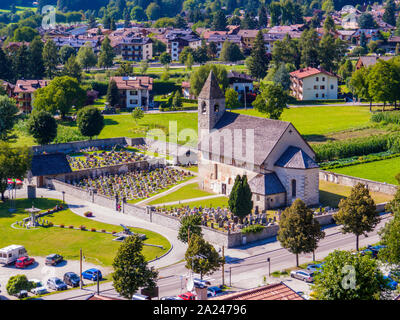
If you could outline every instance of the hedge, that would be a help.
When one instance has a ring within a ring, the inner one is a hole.
[[[244,228],[241,231],[242,234],[253,233],[258,233],[262,231],[265,227],[262,225],[257,224],[255,225],[251,225]]]
[[[172,81],[164,81],[154,80],[153,85],[152,95],[154,96],[159,95],[164,95],[168,94],[177,90],[181,90],[181,86]]]

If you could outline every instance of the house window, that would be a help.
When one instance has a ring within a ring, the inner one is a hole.
[[[137,91],[130,91],[130,95],[136,96],[138,93]]]
[[[258,194],[256,197],[256,201],[260,201],[260,196]]]
[[[324,92],[322,95],[322,98],[326,97],[325,96]]]
[[[325,86],[320,86],[320,89],[323,90],[325,89]]]
[[[317,99],[319,97],[318,93],[315,95]]]
[[[331,89],[333,90],[334,89],[334,85],[331,85]]]
[[[295,198],[296,196],[296,181],[294,178],[291,182],[292,192],[292,198]]]
[[[318,86],[316,85],[314,85],[314,90],[317,90]]]
[[[322,77],[322,81],[325,81],[325,77]]]
[[[319,77],[316,77],[316,81],[318,82],[319,81]]]

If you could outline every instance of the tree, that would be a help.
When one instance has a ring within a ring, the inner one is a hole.
[[[62,72],[64,76],[68,76],[77,79],[79,83],[81,81],[82,73],[82,69],[77,61],[75,56],[71,56],[65,64]]]
[[[169,65],[172,61],[171,55],[169,53],[165,52],[161,54],[160,58],[160,62],[167,70],[169,66]]]
[[[370,68],[363,67],[355,71],[352,76],[349,82],[349,86],[354,95],[359,99],[364,99],[370,102],[370,112],[372,112],[372,98],[369,92],[368,87],[368,76],[370,69]]]
[[[211,70],[212,70],[217,79],[219,84],[224,91],[228,87],[229,83],[227,75],[227,71],[225,67],[220,65],[211,64],[207,64],[198,68],[198,69],[191,73],[190,80],[191,87],[190,90],[193,95],[198,96],[202,89],[205,82],[209,75]]]
[[[38,31],[30,27],[26,26],[21,26],[23,27],[19,27],[16,29],[14,31],[13,41],[18,42],[30,42],[36,37],[39,35]]]
[[[156,20],[160,18],[161,14],[161,9],[159,5],[157,3],[153,2],[151,3],[150,3],[146,10],[146,14],[149,20]]]
[[[155,287],[158,273],[153,267],[149,268],[142,252],[143,244],[141,239],[136,235],[125,238],[125,239],[119,248],[112,264],[114,271],[112,274],[113,284],[116,291],[122,296],[128,299],[132,299],[132,297],[139,288],[143,287],[151,289]]]
[[[202,236],[201,221],[201,215],[199,214],[192,214],[194,215],[189,215],[182,217],[180,221],[180,225],[178,233],[178,240],[179,240],[184,243],[187,243],[189,238],[190,238],[194,235]]]
[[[148,61],[146,60],[142,60],[140,63],[140,69],[142,74],[146,74],[147,71],[149,67]]]
[[[41,145],[49,144],[54,140],[57,134],[57,123],[53,116],[47,111],[42,110],[40,111],[36,111],[32,113],[28,121],[28,130],[30,134],[34,137],[35,141]]]
[[[207,54],[210,59],[211,60],[215,59],[216,56],[218,52],[218,50],[217,46],[215,42],[211,41],[207,47]]]
[[[131,62],[122,62],[118,69],[116,70],[115,75],[116,76],[126,77],[131,76],[134,74],[134,70],[133,66]]]
[[[185,66],[186,66],[188,70],[192,70],[192,67],[194,63],[194,59],[192,53],[189,52],[186,58],[185,62]]]
[[[142,119],[144,116],[144,112],[141,107],[136,107],[132,112],[132,117],[134,120],[137,125],[138,120]]]
[[[364,32],[361,32],[359,43],[362,48],[366,48],[367,46],[366,37]]]
[[[235,182],[230,194],[228,202],[229,207],[230,211],[242,221],[244,217],[251,213],[253,206],[252,196],[250,188],[247,181],[247,176],[240,177],[240,175],[236,175]]]
[[[285,63],[281,63],[276,70],[272,79],[275,84],[281,84],[283,90],[289,90],[291,82],[290,78],[290,74],[286,67],[286,65]]]
[[[58,111],[63,119],[73,106],[77,109],[79,109],[83,106],[87,96],[86,91],[80,87],[77,79],[67,76],[61,76],[53,79],[48,86],[39,89],[34,92],[34,101],[33,103],[36,110],[44,110],[54,114]]]
[[[260,94],[256,96],[256,100],[253,103],[254,108],[260,112],[266,114],[268,118],[273,119],[279,119],[282,113],[284,108],[287,108],[288,99],[288,95],[280,84],[268,84],[266,85],[262,83],[260,89]]]
[[[323,272],[317,272],[312,288],[314,293],[313,298],[320,300],[378,300],[381,294],[382,288],[385,288],[385,284],[381,270],[379,268],[377,261],[368,255],[354,254],[348,251],[342,251],[336,250],[328,255],[325,259],[325,263],[323,266]]]
[[[8,179],[10,178],[23,180],[28,170],[30,169],[32,157],[31,149],[27,146],[17,147],[11,147],[10,144],[0,140],[0,192],[2,197],[2,201],[4,201],[4,194],[8,186]]]
[[[171,106],[173,110],[177,110],[181,109],[183,105],[182,100],[182,96],[180,90],[176,90],[174,94],[174,96],[172,100],[172,104]]]
[[[317,32],[313,28],[303,32],[300,39],[301,60],[304,67],[316,67],[320,64],[319,57],[320,56],[319,51],[319,40]]]
[[[240,107],[241,105],[239,101],[238,93],[232,88],[228,88],[225,93],[225,102],[226,108],[229,108],[230,110],[235,109]],[[244,94],[246,94],[245,92]]]
[[[338,73],[340,76],[344,81],[352,76],[353,70],[353,65],[351,61],[352,60],[346,59],[344,63],[340,66]]]
[[[14,100],[9,98],[6,96],[0,96],[0,140],[5,141],[15,138],[15,135],[11,135],[14,125],[17,121],[17,114],[19,110],[17,108]]]
[[[187,27],[187,23],[185,19],[179,14],[175,16],[174,21],[174,27],[180,29],[186,29]]]
[[[358,18],[357,22],[360,29],[375,29],[376,27],[376,21],[375,23],[373,16],[369,13],[365,13],[364,11]]]
[[[53,78],[55,75],[57,71],[57,67],[59,58],[58,53],[57,47],[54,41],[50,39],[48,39],[45,44],[43,50],[43,60],[45,69],[45,73],[48,78]]]
[[[331,13],[335,11],[334,4],[333,0],[324,0],[322,4],[321,9],[327,13]]]
[[[147,20],[147,16],[145,12],[142,7],[138,6],[136,6],[132,8],[131,13],[131,18],[134,20],[139,21],[143,21]]]
[[[61,62],[61,63],[65,64],[71,56],[76,56],[76,53],[74,48],[69,45],[65,45],[60,49],[59,54]]]
[[[247,12],[246,12],[244,17],[241,21],[240,25],[241,29],[247,29],[252,30],[257,29],[257,21]]]
[[[30,65],[29,72],[33,80],[34,79],[42,79],[45,71],[44,63],[43,58],[43,44],[42,40],[38,37],[31,42],[31,43],[29,47]]]
[[[101,68],[108,68],[113,66],[113,60],[115,56],[114,51],[110,43],[110,39],[106,36],[101,45],[101,47],[98,59],[98,66]]]
[[[238,45],[234,43],[227,41],[225,41],[222,47],[220,57],[220,61],[233,62],[234,62],[245,59]]]
[[[216,31],[225,31],[227,26],[227,22],[225,13],[221,10],[219,10],[214,14],[212,24],[211,30]]]
[[[85,107],[78,111],[77,116],[77,125],[81,134],[90,137],[90,141],[93,136],[98,136],[101,132],[104,127],[104,117],[101,113],[100,110],[94,107]]]
[[[266,53],[264,40],[262,31],[260,30],[257,34],[256,38],[254,42],[250,57],[246,60],[246,64],[249,71],[252,76],[258,79],[261,79],[265,77],[267,73],[269,62],[269,58]]]
[[[399,241],[400,233],[400,211],[398,210],[399,206],[397,204],[397,210],[393,212],[394,218],[386,223],[384,227],[379,232],[381,239],[381,244],[386,246],[380,250],[378,255],[379,259],[380,259],[386,263],[397,265],[400,263],[400,245]]]
[[[370,196],[369,191],[365,185],[359,183],[352,188],[350,196],[345,199],[341,199],[339,203],[339,210],[333,217],[338,225],[342,225],[342,233],[353,233],[356,237],[356,250],[359,251],[359,236],[367,233],[373,230],[380,220],[378,213],[376,211],[376,207],[374,201]]]
[[[319,222],[314,217],[313,211],[307,207],[301,199],[296,199],[289,208],[284,209],[279,222],[279,228],[277,238],[280,242],[282,246],[292,253],[296,255],[296,266],[299,266],[299,262],[298,255],[301,253],[309,253],[315,251],[318,245],[318,241],[324,237],[325,233],[321,230]]]
[[[86,44],[79,49],[77,56],[77,61],[80,65],[83,68],[87,70],[91,67],[93,67],[96,65],[97,59],[90,42],[87,42]]]
[[[325,33],[335,32],[336,27],[333,18],[329,15],[328,14],[324,22],[323,27]]]
[[[33,283],[28,280],[26,276],[27,275],[21,274],[19,275],[11,276],[8,281],[6,287],[7,293],[10,295],[15,295],[21,291],[22,290],[30,291],[33,287]]]
[[[272,59],[275,65],[279,65],[281,62],[286,63],[293,64],[296,68],[296,69],[300,67],[300,58],[301,54],[299,48],[298,41],[291,38],[289,34],[286,34],[284,38],[280,42],[280,40],[276,41],[272,49]]]
[[[258,24],[259,28],[263,28],[267,27],[268,23],[268,18],[266,9],[264,4],[262,4],[259,9],[258,12]]]
[[[114,30],[112,31],[116,30],[116,25],[115,20],[112,16],[110,23],[110,30]]]
[[[108,86],[106,98],[108,103],[113,107],[119,104],[120,99],[119,95],[119,91],[116,83],[115,80],[111,80]]]
[[[7,81],[11,81],[13,77],[12,66],[12,65],[9,58],[8,57],[4,52],[4,51],[1,47],[0,49],[0,79]]]
[[[26,45],[24,43],[23,45],[19,47],[13,59],[13,74],[15,78],[16,79],[20,79],[25,78],[26,74],[26,71],[30,69],[30,58],[29,51]]]
[[[396,24],[395,10],[395,6],[393,2],[389,1],[388,1],[385,7],[385,9],[384,13],[382,17],[382,20],[390,25],[395,26]]]
[[[203,279],[203,276],[213,273],[217,270],[225,263],[224,258],[220,257],[218,253],[212,245],[204,240],[202,237],[197,234],[193,234],[190,238],[189,246],[185,254],[186,265],[185,266],[186,268],[191,270],[196,273],[200,273],[200,278]]]

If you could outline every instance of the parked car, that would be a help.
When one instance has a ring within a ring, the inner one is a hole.
[[[45,286],[42,286],[34,288],[30,291],[35,295],[42,295],[48,293],[48,291]]]
[[[22,290],[14,295],[16,296],[16,297],[20,299],[28,297],[28,292],[26,290]]]
[[[200,279],[198,278],[194,278],[193,280],[194,286],[199,288],[203,288],[209,285],[211,285],[211,283],[209,281]]]
[[[398,284],[399,283],[394,280],[389,276],[383,276],[384,280],[385,280],[388,287],[392,290],[396,290],[398,285]]]
[[[97,275],[99,278],[99,280],[102,280],[102,275],[101,271],[95,268],[91,268],[83,272],[82,275],[83,278],[86,279],[94,281],[97,281]]]
[[[57,291],[61,290],[65,290],[67,289],[67,285],[60,279],[56,277],[52,277],[48,279],[47,283],[47,287],[50,289],[57,290]]]
[[[148,296],[139,294],[135,294],[132,296],[132,300],[151,300]]]
[[[207,290],[207,295],[210,294],[210,296],[214,297],[222,293],[223,292],[222,289],[216,286],[211,286],[213,287],[208,287]]]
[[[196,296],[192,293],[191,292],[188,292],[184,293],[177,296],[183,300],[195,300]]]
[[[72,287],[78,287],[80,283],[80,279],[78,275],[76,273],[72,272],[68,272],[64,274],[63,281],[68,285]]]
[[[184,300],[178,296],[164,296],[166,297],[161,297],[160,300]]]
[[[64,260],[62,255],[56,254],[52,254],[48,256],[47,256],[45,260],[45,264],[48,265],[56,265]]]
[[[307,265],[307,270],[313,272],[320,271],[318,272],[322,271],[323,266],[325,263],[324,261],[323,263],[317,264],[311,264]]]
[[[293,270],[295,271],[291,271],[291,277],[297,279],[310,283],[314,281],[314,272],[307,270]]]
[[[384,245],[378,245],[374,246],[368,246],[368,247],[372,252],[374,258],[377,258],[378,254],[381,249],[387,247]]]
[[[28,266],[33,264],[35,261],[35,259],[34,258],[26,257],[21,257],[16,260],[15,266],[18,268],[24,268]]]

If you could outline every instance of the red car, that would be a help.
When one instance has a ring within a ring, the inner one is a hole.
[[[187,293],[184,293],[178,296],[179,297],[183,299],[184,300],[195,300],[196,296],[195,294],[194,296],[194,294],[190,292],[185,292]]]
[[[23,268],[32,264],[35,262],[34,258],[26,257],[22,257],[16,260],[15,266],[18,268]]]

